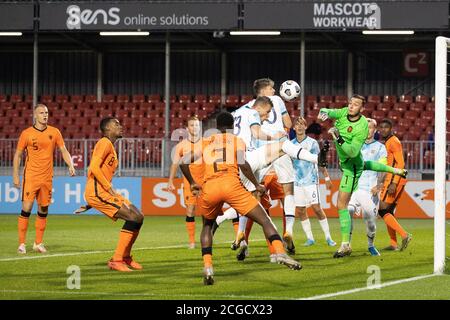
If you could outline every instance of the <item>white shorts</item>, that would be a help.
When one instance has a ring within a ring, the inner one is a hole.
[[[295,186],[294,184],[294,196],[295,206],[298,207],[310,207],[310,206],[315,204],[319,204],[320,199],[319,198],[319,186],[317,185],[301,186]]]
[[[290,183],[294,182],[294,170],[292,161],[289,155],[286,154],[273,162],[273,167],[275,171],[278,178],[278,182],[282,184]]]
[[[258,182],[261,182],[266,174],[273,165],[267,163],[266,158],[266,150],[265,145],[261,147],[251,151],[246,151],[246,160],[249,164]],[[253,192],[256,188],[250,180],[249,181],[241,171],[240,173],[240,177],[243,184],[248,191]]]
[[[361,210],[364,217],[376,217],[378,213],[379,197],[377,196],[373,196],[372,193],[364,190],[359,189],[353,193],[349,202],[349,206],[354,206],[356,210]]]

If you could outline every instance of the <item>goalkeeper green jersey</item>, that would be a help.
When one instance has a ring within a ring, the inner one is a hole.
[[[319,111],[322,112],[327,113],[329,118],[335,120],[335,126],[338,130],[340,135],[343,139],[345,143],[340,144],[335,140],[336,149],[341,165],[347,162],[348,160],[356,158],[362,158],[361,150],[364,143],[368,136],[368,122],[365,116],[361,115],[359,119],[354,121],[349,120],[348,113],[348,107],[338,109],[329,109],[323,108]]]

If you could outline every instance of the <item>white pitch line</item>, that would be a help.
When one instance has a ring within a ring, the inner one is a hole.
[[[12,261],[16,261],[36,259],[40,259],[57,257],[74,256],[80,255],[97,254],[103,253],[114,252],[114,250],[99,250],[97,251],[85,251],[79,252],[65,253],[42,255],[29,256],[19,257],[4,258],[0,259],[0,262]],[[153,247],[134,248],[133,251],[142,250],[161,250],[165,249],[184,248],[188,247],[185,245],[175,245],[171,246]],[[223,242],[217,243],[218,245],[232,243],[232,241]],[[251,242],[264,241],[266,239],[256,239]]]
[[[369,287],[365,287],[352,289],[351,290],[347,290],[334,293],[320,295],[304,298],[300,298],[297,300],[317,300],[329,298],[344,295],[355,293],[368,290],[377,290],[373,287]],[[430,274],[428,275],[424,275],[410,278],[393,281],[380,284],[377,288],[382,288],[394,285],[410,282],[419,280],[436,276],[439,276],[436,274]]]

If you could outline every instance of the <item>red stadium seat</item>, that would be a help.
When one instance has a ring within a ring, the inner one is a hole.
[[[86,109],[84,110],[83,111],[83,117],[90,119],[89,118],[97,117],[97,110],[93,109]]]
[[[158,94],[152,94],[148,96],[147,101],[148,102],[154,104],[158,102],[161,102],[161,96]]]
[[[398,126],[401,127],[405,128],[407,131],[412,125],[412,124],[411,120],[404,118],[400,119],[399,118]]]
[[[130,101],[129,98],[129,96],[127,95],[118,95],[117,98],[117,102],[123,104]]]
[[[15,123],[14,120],[14,118],[16,118],[20,117],[20,113],[19,110],[15,109],[9,109],[7,110],[6,111],[5,116],[12,118],[11,120]]]
[[[99,112],[99,116],[100,118],[111,117],[113,116],[113,111],[110,109],[101,109]]]
[[[414,132],[408,132],[404,134],[402,138],[402,141],[416,141],[420,139],[420,134],[418,134]]]
[[[319,96],[319,102],[329,103],[333,102],[333,97],[328,95],[321,95],[323,96]]]
[[[386,113],[390,111],[391,109],[392,111],[392,107],[393,105],[389,102],[384,102],[377,105],[377,110],[381,110],[385,112]]]
[[[419,113],[423,111],[424,109],[425,111],[425,104],[421,102],[414,102],[416,103],[411,103],[409,109],[409,110],[419,112]]]
[[[430,121],[429,119],[419,118],[416,121],[415,119],[414,126],[410,129],[415,128],[419,128],[421,132],[422,131],[425,130],[429,125]]]
[[[75,105],[73,103],[69,102],[66,102],[62,104],[61,107],[62,109],[67,111],[75,109]]]
[[[399,119],[402,118],[402,112],[401,112],[397,110],[393,110],[389,111],[389,112],[387,116],[388,118],[395,121],[396,122],[398,122]]]
[[[410,110],[408,111],[406,111],[404,115],[404,118],[412,121],[412,122],[416,121],[419,117],[419,113],[418,111]]]
[[[171,95],[170,94],[169,99],[170,104],[172,104],[176,102],[177,102],[177,98],[176,95]],[[165,98],[164,96],[162,101],[165,102]]]
[[[347,104],[348,102],[348,98],[347,96],[343,96],[337,95],[339,96],[335,96],[334,101],[337,103],[342,103]]]
[[[435,111],[435,103],[433,102],[429,102],[431,103],[427,103],[425,107],[426,112],[427,111],[430,111],[434,113]]]
[[[171,112],[176,112],[183,109],[183,105],[182,104],[178,102],[173,102],[175,103],[171,103],[170,108],[170,112],[173,113]]]
[[[394,132],[397,137],[401,140],[403,139],[403,137],[407,132],[407,128],[403,127],[398,127],[394,129]]]
[[[9,101],[10,102],[14,104],[18,102],[23,102],[23,96],[21,95],[11,95]]]
[[[105,94],[104,96],[103,94],[102,101],[103,102],[110,103],[115,102],[115,96],[110,94]]]
[[[96,128],[97,132],[99,130],[99,126],[101,121],[101,118],[99,117],[91,117],[93,118],[89,118],[89,124]],[[91,133],[89,132],[88,132],[89,134]]]
[[[144,102],[144,103],[139,104],[141,105],[136,106],[136,109],[132,110],[131,109],[132,113],[133,114],[136,110],[140,110],[144,112],[145,112],[153,108],[153,105],[152,104],[148,102]]]
[[[401,102],[405,102],[403,103],[409,104],[413,102],[413,97],[410,95],[401,95],[399,101]]]
[[[114,113],[114,116],[120,120],[124,119],[122,118],[127,118],[129,116],[129,112],[127,110],[121,109],[116,110],[118,109],[116,109]]]
[[[69,101],[69,99],[67,95],[56,95],[55,98],[55,102],[60,103],[58,104],[62,104]]]
[[[41,102],[45,104],[49,104],[47,103],[53,102],[53,95],[48,95],[48,94],[46,95],[42,95],[40,99],[40,103]]]
[[[87,124],[89,119],[88,119],[84,117],[81,116],[73,118],[73,124],[75,124],[81,127],[82,127]]]
[[[132,98],[132,102],[135,103],[144,103],[145,101],[145,95],[141,94],[137,94],[139,95],[133,95]]]
[[[207,102],[207,98],[206,95],[200,94],[196,95],[195,94],[194,101],[194,102],[199,104],[203,104]]]
[[[139,104],[137,103],[131,102],[128,102],[124,103],[122,107],[123,107],[123,109],[130,112],[131,111],[137,108],[138,108]]]
[[[239,105],[239,101],[240,101],[239,97],[236,95],[228,95],[226,98],[225,102],[225,106],[228,107],[235,107]]]
[[[75,109],[70,109],[72,110],[68,110],[67,115],[67,116],[71,118],[75,118],[82,117],[82,115],[81,110]]]
[[[196,113],[199,108],[200,110],[200,105],[199,103],[191,102],[186,105],[186,110],[188,110],[194,113]]]
[[[429,96],[425,95],[417,95],[415,98],[415,102],[419,102],[425,104],[429,102],[430,102],[430,100]]]
[[[374,95],[369,95],[367,99],[367,102],[372,102],[376,104],[377,104],[381,103],[381,99],[380,96]]]
[[[90,104],[95,103],[97,102],[97,96],[95,95],[86,95],[85,98],[85,102],[92,103]]]
[[[83,102],[84,101],[84,97],[81,95],[72,95],[70,98],[70,102],[74,103],[75,104],[79,104]]]
[[[307,95],[305,99],[306,103],[306,106],[311,107],[317,102],[317,96],[311,95]]]
[[[221,104],[221,96],[219,95],[210,95],[208,101],[210,103],[212,103],[216,105],[217,106]]]
[[[77,105],[77,109],[82,110],[91,109],[91,104],[87,102],[82,102]],[[74,103],[73,101],[72,103]]]
[[[31,114],[31,107],[28,103],[24,102],[20,102],[15,105],[15,109],[19,110],[20,111],[24,111]]]
[[[332,102],[329,104],[329,108],[341,108],[346,106],[347,104],[343,102]]]
[[[212,103],[205,103],[204,105],[203,103],[202,109],[208,112],[209,113],[210,113],[214,112],[216,108],[216,104]]]
[[[16,126],[11,124],[7,124],[2,128],[3,133],[7,135],[10,138],[14,137],[19,135],[19,131],[18,133]]]
[[[375,119],[378,123],[386,117],[386,115],[385,111],[381,110],[376,110],[372,112],[371,117],[371,118]]]
[[[398,102],[393,105],[392,109],[400,112],[403,113],[408,110],[408,104],[407,106],[406,102]]]
[[[164,112],[166,107],[165,103],[163,102],[158,102],[160,103],[156,103],[154,106],[154,109],[158,111],[159,112]]]
[[[65,118],[67,115],[66,111],[62,109],[55,109],[57,110],[53,110],[52,117],[57,118]]]
[[[392,105],[397,102],[397,96],[391,95],[385,95],[383,98],[383,102],[388,102],[392,104],[390,105]]]
[[[0,96],[0,103],[7,102],[7,96],[2,94]]]
[[[435,115],[434,111],[423,111],[420,116],[420,118],[427,120],[429,122],[431,122],[432,119],[434,119]]]
[[[249,101],[253,100],[253,95],[241,95],[240,101],[240,105],[244,105],[248,103]]]
[[[372,112],[377,109],[376,108],[377,104],[373,102],[366,102],[364,105],[364,110],[365,110],[371,113]]]
[[[179,97],[178,101],[183,104],[191,103],[192,99],[191,95],[183,94],[181,95],[179,95]]]
[[[57,121],[59,126],[64,127],[66,127],[73,124],[74,122],[72,118],[64,117],[62,118],[55,118]]]
[[[26,102],[30,104],[31,106],[33,103],[33,95],[28,95],[30,94],[26,95],[25,96],[24,102]]]

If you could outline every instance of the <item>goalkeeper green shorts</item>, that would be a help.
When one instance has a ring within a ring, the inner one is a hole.
[[[358,182],[361,175],[363,171],[363,166],[351,163],[343,165],[341,163],[341,168],[343,171],[343,175],[340,183],[339,190],[339,191],[348,193],[352,193],[356,191],[358,188]]]

